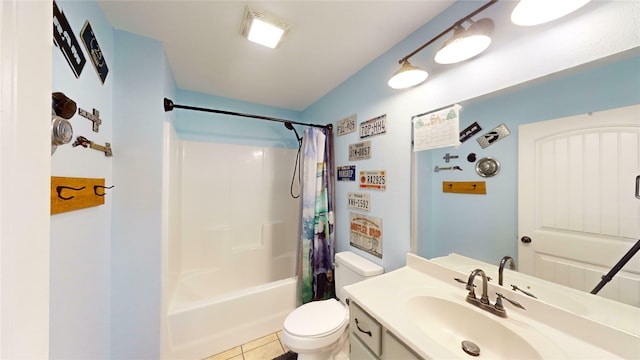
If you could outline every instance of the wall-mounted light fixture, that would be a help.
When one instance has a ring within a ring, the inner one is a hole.
[[[244,13],[241,29],[241,34],[251,41],[270,48],[276,48],[280,43],[282,39],[287,33],[289,31],[290,25],[279,19],[274,16],[258,11],[247,6]]]
[[[548,22],[564,16],[577,10],[589,2],[591,0],[521,0],[514,9],[511,15],[511,20],[514,24],[524,26],[532,26]]]
[[[456,22],[451,26],[400,60],[401,67],[392,77],[388,82],[389,86],[395,89],[402,89],[417,85],[426,80],[428,73],[416,66],[410,64],[408,60],[413,56],[452,30],[454,31],[453,37],[447,41],[436,55],[436,61],[443,64],[450,64],[466,60],[479,54],[488,48],[491,42],[491,36],[494,26],[493,21],[487,18],[475,22],[470,19],[497,2],[497,0],[492,0]],[[467,30],[462,25],[466,22],[472,23]]]

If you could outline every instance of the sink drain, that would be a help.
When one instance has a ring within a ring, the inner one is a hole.
[[[480,348],[474,343],[470,341],[462,341],[461,345],[464,352],[472,356],[479,356],[480,354]]]

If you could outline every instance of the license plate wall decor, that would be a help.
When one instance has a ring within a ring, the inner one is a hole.
[[[360,143],[350,144],[349,147],[349,161],[361,160],[366,159],[371,159],[371,141],[365,141]]]
[[[357,118],[356,114],[354,114],[350,116],[338,121],[337,124],[337,136],[339,136],[354,132],[355,132],[356,128],[356,124]]]
[[[56,46],[60,49],[76,77],[78,79],[86,62],[86,60],[82,50],[77,39],[74,34],[64,13],[60,9],[55,1],[53,1],[53,39]]]
[[[380,258],[382,258],[382,219],[352,212],[350,215],[350,244],[355,247]]]
[[[340,181],[355,181],[356,173],[356,169],[355,165],[348,165],[346,166],[339,166],[337,169],[337,180]]]
[[[103,85],[105,81],[109,70],[100,47],[94,33],[90,23],[87,20],[81,32],[81,36],[84,44],[87,49],[89,56],[100,79]]]
[[[360,189],[366,189],[385,190],[387,184],[386,175],[386,171],[382,170],[373,170],[369,171],[360,171]]]
[[[377,135],[386,133],[386,114],[374,118],[366,121],[360,124],[360,138],[363,139]]]
[[[366,193],[360,193],[348,192],[348,202],[347,204],[348,208],[368,212],[370,211],[370,194]]]

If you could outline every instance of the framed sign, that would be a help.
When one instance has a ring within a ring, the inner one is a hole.
[[[369,171],[360,171],[360,189],[366,189],[385,190],[387,184],[386,175],[386,171],[382,170],[373,170]]]
[[[382,258],[382,219],[352,212],[350,215],[350,244],[355,247],[380,258]]]

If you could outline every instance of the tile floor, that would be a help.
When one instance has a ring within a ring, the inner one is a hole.
[[[281,342],[281,331],[279,331],[236,347],[204,359],[205,360],[270,360],[282,355],[288,351]]]

